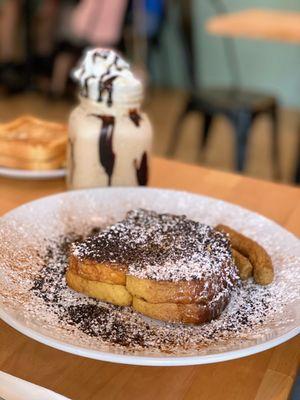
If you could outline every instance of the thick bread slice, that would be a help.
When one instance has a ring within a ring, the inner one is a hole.
[[[173,322],[195,324],[199,324],[210,321],[212,319],[218,317],[227,305],[229,300],[225,299],[220,307],[211,307],[200,304],[186,304],[164,303],[157,304],[149,303],[139,298],[133,297],[132,305],[135,310],[151,318],[168,322]]]
[[[7,168],[23,169],[28,170],[43,170],[43,171],[47,170],[58,169],[64,166],[66,157],[64,153],[55,158],[44,161],[34,160],[28,160],[15,157],[5,156],[0,154],[0,166],[3,166]],[[1,143],[0,146],[1,148]]]
[[[131,294],[150,303],[178,303],[183,304],[198,303],[206,304],[211,298],[211,290],[209,290],[209,282],[206,286],[206,290],[204,290],[205,283],[203,280],[183,281],[178,281],[174,282],[170,281],[158,281],[147,279],[143,279],[128,275],[126,278],[126,287]]]
[[[147,279],[143,279],[128,275],[126,275],[126,267],[117,265],[100,263],[86,260],[81,261],[71,254],[69,260],[69,270],[81,277],[88,280],[117,285],[126,285],[127,290],[133,295],[143,299],[151,303],[179,303],[183,304],[198,303],[206,303],[211,300],[211,296],[210,284],[206,282],[206,290],[204,290],[205,283],[203,280],[183,281],[172,282],[170,281],[158,281]]]
[[[218,316],[227,304],[234,286],[238,280],[237,271],[233,259],[229,241],[224,234],[217,231],[212,227],[186,218],[188,217],[169,214],[160,214],[149,210],[137,209],[128,212],[125,219],[114,224],[94,235],[88,237],[84,240],[73,243],[70,248],[69,272],[79,278],[80,285],[70,284],[71,288],[109,302],[107,294],[95,288],[98,283],[101,289],[106,284],[109,288],[122,287],[129,296],[134,296],[137,310],[148,316],[162,320],[189,323],[202,323]],[[120,298],[116,299],[110,289],[109,293],[114,304],[120,304]]]
[[[20,117],[13,121],[6,123],[0,125],[0,154],[3,156],[12,157],[16,156],[27,161],[46,161],[58,157],[61,153],[65,153],[67,141],[67,126],[64,124],[56,123],[43,120],[27,115]]]
[[[69,270],[81,277],[93,281],[97,281],[110,284],[119,285],[125,285],[126,281],[126,269],[122,266],[112,264],[104,263],[98,263],[92,260],[80,260],[76,257],[70,253],[69,260]]]
[[[87,295],[116,305],[122,306],[126,306],[131,305],[132,301],[132,297],[124,286],[88,280],[83,278],[69,270],[68,270],[66,274],[66,279],[69,286],[74,290],[83,293]]]
[[[190,304],[162,303],[154,304],[133,296],[133,298],[124,285],[114,285],[101,282],[91,281],[83,278],[68,270],[66,275],[66,279],[69,286],[74,290],[95,298],[120,306],[127,306],[132,305],[134,309],[142,314],[155,319],[170,322],[179,322],[195,324],[203,323],[219,316],[223,310],[227,305],[229,300],[226,296],[220,297],[218,303],[207,305],[194,303]]]

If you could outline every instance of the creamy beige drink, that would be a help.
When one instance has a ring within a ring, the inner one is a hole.
[[[80,88],[80,103],[71,113],[69,121],[68,171],[67,181],[69,188],[81,188],[103,186],[125,186],[146,185],[148,178],[148,168],[152,139],[152,129],[146,114],[141,111],[141,105],[143,98],[143,88],[141,82],[135,78],[126,62],[116,53],[112,50],[102,49],[89,50],[74,73],[74,78],[78,81]]]

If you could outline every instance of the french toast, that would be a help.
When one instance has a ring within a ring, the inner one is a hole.
[[[125,219],[82,241],[73,243],[70,250],[69,265],[66,275],[67,284],[75,290],[117,305],[131,305],[137,311],[147,316],[165,321],[199,324],[218,317],[227,305],[233,288],[239,279],[232,255],[229,241],[225,235],[209,226],[190,220],[186,217],[169,214],[159,214],[153,211],[139,209],[128,212]]]
[[[116,305],[125,306],[131,305],[132,301],[132,297],[124,285],[113,284],[99,281],[85,279],[70,270],[67,273],[67,279],[69,286],[75,290],[86,294],[91,297],[106,301]]]
[[[65,163],[65,159],[67,140],[67,125],[42,120],[34,117],[25,115],[20,117],[13,121],[6,123],[0,125],[0,165],[10,168],[16,168],[34,170],[38,170],[53,169],[61,167]]]
[[[146,316],[163,321],[170,322],[197,324],[209,321],[218,317],[227,305],[229,301],[229,296],[224,296],[221,302],[219,300],[217,305],[212,303],[207,304],[189,303],[191,304],[169,303],[162,303],[154,304],[137,297],[133,297],[132,305],[135,310]]]

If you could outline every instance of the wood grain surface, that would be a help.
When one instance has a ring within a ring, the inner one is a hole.
[[[121,365],[86,359],[56,350],[34,341],[20,334],[0,321],[0,370],[56,391],[74,400],[131,399],[210,400],[272,400],[287,399],[295,377],[299,361],[300,347],[299,336],[273,349],[241,359],[209,365],[185,367],[145,367]],[[211,196],[238,204],[260,213],[274,220],[297,235],[300,235],[300,189],[253,179],[160,159],[154,159],[152,168],[151,185],[155,187],[180,189]],[[0,213],[2,214],[25,202],[64,190],[65,186],[63,180],[45,181],[22,181],[0,178]]]
[[[234,37],[243,37],[253,39],[260,39],[293,43],[300,43],[300,13],[275,10],[253,9],[221,15],[209,19],[206,23],[206,29],[210,34]]]

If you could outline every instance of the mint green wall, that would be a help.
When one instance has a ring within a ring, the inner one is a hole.
[[[238,57],[240,65],[241,80],[244,87],[269,91],[277,95],[284,105],[300,107],[300,44],[296,45],[255,40],[235,39]],[[197,62],[197,70],[203,85],[222,84],[230,83],[230,74],[227,66],[221,39],[207,34],[204,30],[204,23],[206,19],[214,15],[214,11],[210,4],[210,0],[193,0],[194,27],[195,47]],[[264,8],[273,8],[300,11],[300,0],[223,0],[230,11],[234,10],[236,11],[251,7]]]
[[[282,104],[287,106],[300,107],[300,44],[296,45],[255,40],[235,39],[243,87],[267,91],[277,95]],[[231,78],[224,54],[224,50],[221,38],[207,34],[204,29],[204,24],[207,19],[215,14],[214,10],[211,5],[211,0],[193,0],[192,4],[193,12],[193,26],[198,76],[198,80],[204,85],[230,84]],[[172,86],[187,87],[187,75],[182,48],[178,34],[176,20],[177,16],[175,6],[171,11],[171,16],[163,35],[163,47],[153,63],[154,76],[157,83],[166,83]],[[230,12],[250,8],[269,8],[300,11],[300,0],[223,0]]]
[[[178,29],[178,12],[177,7],[169,7],[168,12],[168,17],[160,39],[161,41],[161,45],[152,58],[151,72],[152,74],[154,83],[158,85],[185,88],[188,86],[188,80],[184,55],[183,47]],[[172,4],[172,0],[170,0],[168,4]],[[182,2],[186,0],[178,0]]]

